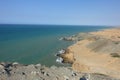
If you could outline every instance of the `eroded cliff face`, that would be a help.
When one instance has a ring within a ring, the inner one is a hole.
[[[74,60],[75,61],[74,57],[73,52],[68,49],[66,49],[64,53],[59,55],[58,56],[62,58],[63,58],[63,63],[68,63],[73,64]]]
[[[108,30],[105,30],[97,32],[94,32],[88,33],[92,35],[90,38],[90,36],[87,38],[82,39],[84,40],[79,41],[71,46],[69,47],[68,48],[68,52],[61,57],[63,57],[65,62],[71,62],[72,64],[72,68],[77,71],[81,72],[94,73],[98,73],[108,75],[113,77],[120,78],[120,47],[120,29],[112,29]],[[77,37],[76,35],[75,37]]]

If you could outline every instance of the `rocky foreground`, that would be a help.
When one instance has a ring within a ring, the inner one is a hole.
[[[68,37],[62,38],[65,40],[71,41],[76,41],[76,43],[66,49],[65,53],[59,55],[63,58],[63,62],[67,62],[72,64],[72,69],[80,72],[93,73],[98,73],[108,75],[113,77],[118,78],[120,79],[120,30],[119,28],[117,29],[110,29],[94,32],[86,33],[82,33],[66,38]]]
[[[23,65],[16,62],[12,63],[5,63],[1,62],[0,65],[0,80],[118,80],[120,79],[116,79],[102,74],[94,73],[95,74],[89,73],[82,73],[74,71],[73,71],[71,67],[58,67],[54,66],[48,67],[43,66],[40,64],[32,65],[34,64],[28,65]]]

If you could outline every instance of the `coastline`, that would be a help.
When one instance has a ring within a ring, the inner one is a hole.
[[[100,31],[78,34],[74,36],[72,36],[73,40],[76,43],[68,47],[65,51],[61,52],[58,53],[62,53],[58,56],[63,58],[63,63],[69,63],[73,65],[71,67],[59,66],[60,67],[55,66],[47,67],[43,65],[39,64],[32,64],[26,65],[20,64],[16,62],[11,63],[1,62],[0,65],[0,79],[3,80],[8,80],[6,79],[13,80],[34,80],[76,80],[87,80],[88,78],[91,80],[120,80],[120,76],[119,78],[120,72],[120,67],[119,69],[120,63],[120,54],[114,54],[115,53],[119,53],[120,43],[119,44],[120,40],[119,37],[120,31],[115,29],[107,29]],[[111,33],[109,37],[106,31]],[[112,50],[112,48],[115,48],[115,50]],[[106,35],[99,35],[101,34],[105,34]],[[113,39],[113,35],[115,37]],[[118,35],[117,37],[116,37],[115,36]],[[113,54],[111,54],[112,51]],[[102,32],[104,31],[104,33]]]
[[[56,57],[53,55],[59,50],[64,48],[64,49],[73,44],[73,42],[61,41],[57,40],[61,37],[64,36],[70,36],[74,34],[76,34],[80,32],[85,32],[96,31],[100,29],[104,29],[108,27],[106,26],[84,26],[80,25],[78,26],[72,25],[74,26],[67,25],[63,26],[65,25],[23,25],[15,24],[17,25],[11,24],[12,25],[3,24],[5,25],[0,25],[0,36],[1,34],[0,41],[0,61],[7,62],[5,61],[14,62],[18,62],[22,64],[35,64],[40,63],[43,65],[50,66],[54,65],[59,66],[63,66],[58,64],[55,61]],[[47,59],[49,60],[46,60]]]
[[[106,29],[101,31],[91,32],[83,35],[72,36],[73,41],[76,41],[77,39],[77,42],[71,46],[66,49],[69,50],[69,51],[61,55],[62,59],[63,57],[64,62],[72,63],[72,66],[73,70],[80,72],[91,73],[98,73],[108,75],[112,77],[119,78],[120,78],[120,67],[119,69],[120,63],[120,29],[118,28],[113,28],[111,29]],[[79,37],[81,37],[84,39],[79,40]],[[88,35],[90,36],[85,37],[83,36]],[[68,37],[68,42],[70,38],[71,37]]]

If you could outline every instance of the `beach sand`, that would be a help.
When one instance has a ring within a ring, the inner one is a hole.
[[[90,73],[96,73],[108,75],[116,78],[120,78],[120,55],[119,57],[120,53],[120,29],[106,29],[108,30],[104,30],[96,32],[92,32],[88,33],[91,34],[95,37],[90,38],[86,38],[83,40],[79,41],[71,46],[67,48],[71,52],[66,53],[66,55],[73,54],[73,56],[69,56],[67,57],[68,61],[70,58],[70,60],[74,58],[72,66],[72,68],[76,71]],[[111,54],[117,54],[117,56],[111,56]],[[99,37],[97,40],[96,37]]]

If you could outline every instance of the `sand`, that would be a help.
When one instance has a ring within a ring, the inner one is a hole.
[[[118,57],[112,57],[110,54],[110,53],[115,51],[120,54],[120,43],[115,44],[115,45],[117,48],[113,49],[115,50],[110,50],[114,48],[114,45],[113,45],[109,47],[109,45],[113,44],[112,42],[119,42],[120,40],[120,29],[106,29],[108,30],[104,30],[96,32],[92,32],[89,34],[91,34],[98,37],[99,35],[100,39],[97,40],[93,39],[86,39],[79,41],[73,45],[69,47],[68,48],[70,52],[70,56],[72,52],[73,56],[69,57],[68,55],[68,59],[72,57],[73,58],[74,56],[74,60],[72,66],[72,67],[75,71],[91,73],[98,73],[108,75],[116,78],[120,78],[120,58]],[[96,42],[101,39],[101,40],[105,40],[112,41],[106,44],[107,43],[105,43],[101,45],[99,43],[99,45],[94,42]],[[95,45],[94,49],[91,49],[91,48],[87,46],[93,43],[95,43]],[[106,47],[104,48],[104,45]],[[103,50],[105,49],[106,49],[107,50]],[[68,52],[67,55],[69,54]]]
[[[115,41],[120,41],[120,28],[116,28],[118,29],[108,29],[101,31],[96,32],[92,32],[90,33],[97,36],[101,36],[108,39]]]

